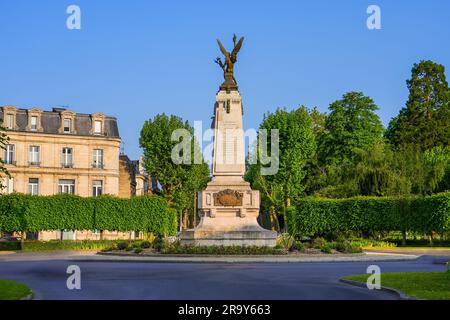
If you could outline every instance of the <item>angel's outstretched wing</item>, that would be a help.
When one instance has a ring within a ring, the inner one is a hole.
[[[232,62],[236,62],[237,54],[242,46],[244,40],[244,36],[243,38],[242,36],[234,48],[231,54],[231,58]]]
[[[228,53],[218,38],[217,40],[218,44],[220,49],[224,56],[226,56]]]

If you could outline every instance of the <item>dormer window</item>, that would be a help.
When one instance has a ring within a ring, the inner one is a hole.
[[[105,131],[104,133],[105,128],[104,127],[105,119],[105,115],[101,113],[96,113],[91,115],[91,127],[90,134],[97,135],[104,135]]]
[[[10,113],[6,114],[5,121],[5,127],[8,129],[14,129],[15,123],[14,118],[14,114],[8,114]]]
[[[71,119],[64,119],[63,126],[63,133],[71,133]]]
[[[94,125],[94,134],[102,134],[102,121],[100,120],[95,120]]]
[[[37,131],[38,127],[38,117],[36,116],[32,116],[30,122],[30,129],[33,131]]]
[[[28,123],[26,129],[28,131],[35,131],[33,132],[43,131],[43,129],[41,126],[41,116],[43,111],[41,109],[37,108],[32,108],[28,110],[27,109],[28,117]]]

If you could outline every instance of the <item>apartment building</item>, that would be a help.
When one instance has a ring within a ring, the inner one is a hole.
[[[107,194],[125,197],[130,197],[136,194],[136,174],[134,166],[129,168],[120,168],[124,164],[119,160],[121,140],[116,118],[99,113],[89,114],[76,113],[65,108],[54,108],[50,111],[45,111],[38,108],[24,109],[13,106],[2,106],[0,110],[0,117],[10,139],[1,157],[11,177],[2,177],[4,188],[1,193],[19,192],[35,195],[52,195],[60,193],[68,193],[86,197]],[[95,231],[56,231],[41,233],[37,237],[46,239],[57,238],[80,239],[100,237]],[[105,238],[127,238],[128,234],[122,235],[113,232],[105,234]],[[118,191],[126,186],[130,187],[131,192],[126,193]]]

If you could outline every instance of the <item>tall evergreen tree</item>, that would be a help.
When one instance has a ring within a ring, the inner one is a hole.
[[[441,146],[445,147],[450,145],[450,90],[446,79],[444,66],[430,61],[422,61],[412,67],[411,79],[407,80],[407,86],[409,90],[409,95],[406,107],[401,110],[398,116],[391,120],[385,136],[395,145],[410,144],[418,145],[422,150],[427,150],[437,146]]]

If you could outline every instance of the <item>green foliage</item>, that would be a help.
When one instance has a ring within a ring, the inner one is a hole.
[[[25,285],[11,280],[0,280],[0,300],[18,300],[22,299],[33,293],[32,292],[31,289]]]
[[[368,150],[377,142],[381,140],[384,130],[383,126],[379,118],[374,112],[379,108],[370,97],[365,96],[360,92],[349,92],[344,95],[341,100],[333,102],[330,106],[331,113],[327,116],[325,124],[325,131],[319,142],[319,153],[322,162],[326,164],[334,164],[353,163],[357,152],[361,150]]]
[[[358,244],[351,242],[347,240],[340,240],[335,243],[334,248],[336,250],[343,253],[358,253],[362,252],[362,248]]]
[[[0,242],[0,251],[14,251],[21,250],[21,242],[19,241],[4,241]]]
[[[289,233],[295,237],[320,234],[329,232],[358,231],[366,232],[379,231],[414,231],[426,233],[450,230],[450,192],[431,196],[406,198],[394,197],[361,197],[342,199],[305,198],[298,201],[288,212],[290,224]]]
[[[65,229],[74,230],[92,230],[129,231],[133,230],[138,231],[152,232],[158,235],[174,235],[177,231],[177,219],[175,210],[168,208],[166,201],[162,197],[154,196],[144,196],[127,199],[121,199],[110,196],[104,196],[92,198],[84,198],[72,195],[36,196],[16,194],[0,195],[0,230],[8,232],[19,231],[34,232]]]
[[[134,253],[135,253],[137,254],[142,253],[143,249],[139,247],[134,249]]]
[[[397,244],[393,242],[384,241],[369,239],[359,239],[355,240],[353,239],[349,241],[351,242],[350,243],[355,246],[365,248],[393,248],[397,247]]]
[[[434,300],[450,300],[450,277],[448,273],[444,272],[394,272],[396,273],[383,272],[381,275],[381,282],[383,286],[396,289],[404,293],[410,297],[423,300],[425,299]],[[361,275],[346,276],[344,279],[363,282],[362,283],[366,284],[370,274],[363,274]]]
[[[278,236],[276,240],[276,246],[285,250],[286,251],[292,251],[295,247],[295,238],[291,236],[288,234],[281,234],[283,235]]]
[[[304,243],[303,242],[298,240],[298,241],[295,242],[294,249],[298,250],[300,252],[305,252],[308,247],[308,244]]]
[[[403,145],[395,149],[389,144],[382,142],[378,142],[370,150],[362,150],[356,153],[354,164],[331,165],[327,167],[327,187],[323,188],[315,193],[316,196],[335,198],[342,198],[360,195],[365,196],[396,196],[414,194],[429,194],[442,191],[449,190],[450,166],[450,152],[445,148],[440,147],[424,152],[415,145]]]
[[[279,157],[278,161],[279,169],[277,173],[272,175],[261,175],[261,168],[270,166],[270,164],[264,166],[259,160],[257,164],[250,164],[247,169],[246,180],[250,182],[252,187],[260,191],[262,196],[262,207],[271,214],[271,220],[276,230],[280,230],[276,214],[284,214],[287,207],[289,207],[292,200],[299,198],[304,191],[306,187],[305,179],[306,175],[306,167],[308,160],[314,155],[316,148],[316,144],[313,132],[313,125],[311,117],[308,111],[304,106],[289,112],[283,109],[279,109],[274,113],[267,113],[259,129],[267,129],[268,151],[272,150],[271,134],[273,129],[279,130]]]
[[[318,248],[318,249],[326,245],[327,241],[323,238],[322,237],[318,237],[314,239],[313,240],[311,244],[313,248]]]
[[[142,241],[140,244],[140,247],[143,249],[151,248],[152,247],[152,243],[150,241],[144,240],[146,241]]]
[[[171,115],[170,117],[164,114],[158,114],[152,119],[145,121],[140,136],[140,145],[144,150],[144,167],[149,174],[155,177],[161,186],[163,195],[170,205],[178,209],[184,209],[193,207],[194,193],[203,189],[209,180],[209,167],[203,160],[198,142],[193,137],[193,129],[188,122],[184,122],[181,118]],[[187,143],[190,147],[190,149],[180,151],[180,155],[185,159],[189,160],[190,164],[181,163],[175,163],[172,158],[172,150],[181,142]],[[190,134],[189,141],[183,141],[184,138],[180,138],[180,141],[172,141],[172,135],[176,129],[185,129]],[[194,157],[198,155],[199,160]]]
[[[45,241],[34,241],[25,240],[22,250],[28,252],[44,251],[65,250],[104,250],[113,248],[117,246],[117,241],[113,240],[85,240],[81,241],[65,240],[61,241],[57,240]]]
[[[286,251],[268,247],[246,246],[183,246],[178,243],[173,244],[165,247],[161,250],[161,253],[166,254],[189,254],[224,255],[281,255],[286,254]]]
[[[325,245],[321,247],[320,246],[320,251],[323,253],[330,254],[332,253],[332,249],[330,245],[328,244]]]
[[[438,146],[450,146],[450,132],[449,128],[450,118],[450,90],[445,75],[445,70],[444,66],[430,61],[423,61],[414,65],[411,72],[411,79],[406,82],[409,90],[409,97],[405,107],[400,111],[399,115],[390,122],[386,136],[394,145],[410,144],[414,144],[425,150]]]
[[[128,248],[129,247],[129,243],[126,241],[121,241],[117,243],[117,249],[120,250],[124,250]]]

